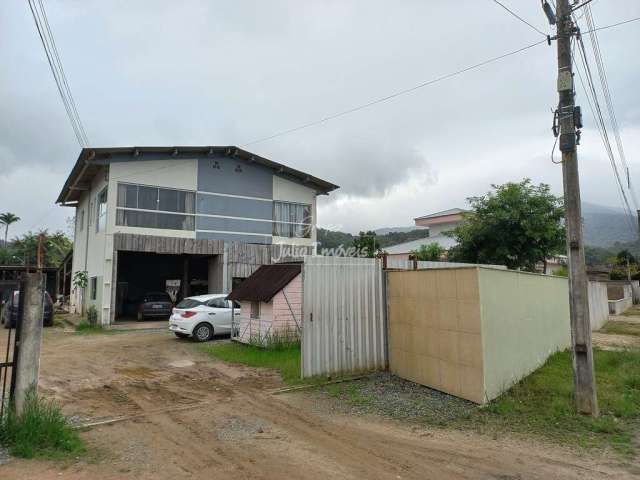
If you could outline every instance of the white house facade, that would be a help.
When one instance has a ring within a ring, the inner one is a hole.
[[[316,236],[316,198],[337,188],[333,184],[235,147],[133,147],[83,149],[57,200],[60,205],[75,207],[76,214],[73,263],[73,272],[87,272],[89,286],[83,290],[76,288],[70,297],[75,310],[93,305],[98,312],[101,323],[106,325],[127,314],[126,303],[145,290],[162,291],[167,280],[180,280],[182,294],[230,292],[233,282],[248,276],[259,266],[281,256],[292,256],[292,246],[305,253],[315,252]]]

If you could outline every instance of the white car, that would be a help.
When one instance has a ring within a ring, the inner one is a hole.
[[[232,308],[233,302],[225,299],[226,294],[210,294],[185,298],[173,309],[169,321],[169,329],[181,338],[192,337],[195,341],[202,342],[211,340],[215,334],[226,334],[231,333],[232,321]],[[236,305],[235,314],[240,315],[239,305]]]

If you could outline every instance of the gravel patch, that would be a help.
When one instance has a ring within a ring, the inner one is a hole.
[[[217,429],[216,434],[217,439],[223,441],[234,441],[243,440],[249,438],[255,438],[256,435],[265,433],[271,430],[266,422],[258,418],[244,418],[233,416],[230,417]]]
[[[336,410],[347,410],[350,414],[362,415],[375,414],[390,418],[399,419],[428,424],[442,424],[457,418],[465,417],[478,408],[476,404],[429,388],[400,378],[386,372],[373,375],[360,379],[321,387],[318,391],[321,396],[337,399],[339,403],[335,406]]]

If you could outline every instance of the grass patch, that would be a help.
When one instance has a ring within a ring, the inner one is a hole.
[[[339,383],[327,385],[324,389],[329,396],[342,400],[346,400],[350,405],[361,408],[366,407],[370,407],[373,405],[375,398],[372,394],[364,391],[361,387],[359,383],[349,382],[342,382],[344,383]]]
[[[203,345],[202,348],[209,354],[214,357],[227,362],[243,364],[248,366],[262,368],[268,368],[278,370],[284,383],[292,385],[297,384],[308,383],[300,378],[301,368],[301,352],[299,344],[285,344],[264,348],[232,342],[218,345]]]
[[[32,391],[28,393],[22,415],[18,417],[14,409],[10,408],[0,423],[0,443],[9,449],[10,454],[18,457],[29,458],[39,457],[48,458],[62,458],[86,452],[83,443],[78,434],[69,423],[59,408],[54,402],[43,399]]]
[[[625,335],[640,336],[640,323],[629,322],[621,321],[609,321],[604,325],[600,331],[601,333],[612,334]]]
[[[87,321],[83,320],[76,326],[76,334],[112,334],[116,332],[113,330],[103,328],[100,324],[92,325],[87,322]]]
[[[619,315],[623,316],[634,317],[640,316],[640,306],[634,304],[631,308],[624,312]]]
[[[640,426],[640,350],[616,351],[594,350],[600,417],[596,419],[575,413],[573,374],[570,352],[563,352],[552,355],[542,367],[486,406],[480,407],[466,401],[398,378],[387,373],[351,382],[322,386],[323,393],[353,408],[353,412],[377,415],[429,426],[473,430],[486,434],[511,433],[533,435],[560,444],[588,448],[610,448],[623,454],[634,454],[634,438]]]
[[[570,352],[558,353],[549,358],[545,365],[485,407],[476,410],[460,424],[494,432],[500,430],[538,434],[552,440],[584,447],[609,447],[626,454],[633,453],[633,438],[638,428],[640,417],[640,351],[627,351],[619,352],[595,350],[594,355],[600,412],[600,418],[593,418],[575,413],[573,375]]]

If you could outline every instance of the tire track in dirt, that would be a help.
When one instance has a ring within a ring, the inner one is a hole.
[[[428,431],[426,437],[412,431],[406,426],[375,417],[359,417],[315,411],[304,392],[274,396],[269,391],[282,385],[273,373],[219,362],[211,359],[194,345],[157,333],[136,333],[110,336],[47,335],[42,363],[42,386],[62,402],[65,412],[87,417],[121,416],[128,411],[147,416],[92,429],[82,434],[92,449],[101,453],[96,462],[81,460],[65,465],[49,462],[19,461],[0,467],[0,478],[48,480],[61,477],[76,480],[89,480],[240,479],[389,479],[566,479],[634,478],[631,473],[616,465],[560,449],[556,451],[531,443],[518,443],[506,438],[495,441],[479,435],[441,430]],[[164,408],[202,404],[192,409],[168,412]]]

